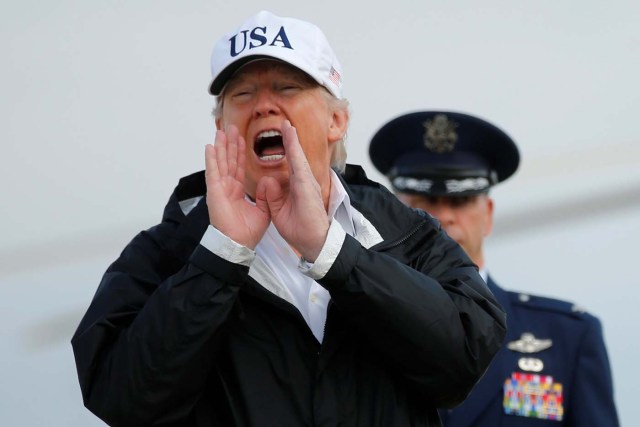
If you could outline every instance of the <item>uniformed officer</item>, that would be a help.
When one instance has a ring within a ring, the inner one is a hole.
[[[600,426],[618,426],[610,367],[599,320],[568,302],[523,293],[508,291],[498,286],[488,274],[483,251],[483,239],[491,233],[493,222],[493,202],[488,193],[492,186],[510,177],[518,169],[519,152],[513,140],[499,128],[479,118],[462,113],[442,111],[423,111],[403,115],[392,120],[376,132],[370,143],[369,153],[374,166],[387,176],[398,197],[409,206],[424,209],[440,220],[443,229],[463,247],[478,266],[489,287],[507,313],[508,333],[504,345],[481,380],[464,403],[454,410],[440,410],[445,426]]]

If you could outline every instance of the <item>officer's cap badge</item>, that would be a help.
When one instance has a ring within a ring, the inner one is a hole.
[[[458,126],[458,124],[452,121],[444,114],[436,114],[432,120],[427,120],[424,124],[425,129],[424,140],[425,145],[431,152],[442,153],[449,152],[453,150],[458,139],[457,131],[455,130]]]

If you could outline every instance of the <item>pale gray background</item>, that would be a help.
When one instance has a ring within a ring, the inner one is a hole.
[[[120,1],[110,0],[0,1],[0,118],[0,206],[0,426],[80,426],[103,425],[82,407],[69,340],[106,267],[136,232],[155,224],[178,178],[203,167],[204,145],[213,141],[212,99],[206,92],[209,79],[209,53],[215,40],[261,8],[313,21],[325,31],[343,63],[346,93],[354,111],[349,135],[349,161],[363,164],[374,179],[384,179],[371,167],[366,150],[369,138],[384,121],[407,111],[431,108],[451,109],[481,115],[503,128],[518,141],[524,160],[518,174],[495,191],[497,228],[488,242],[488,264],[493,276],[506,287],[573,300],[602,319],[613,368],[616,398],[623,425],[635,425],[640,353],[637,275],[640,202],[640,95],[637,82],[640,71],[640,4],[636,1],[419,1],[365,2],[329,1]]]

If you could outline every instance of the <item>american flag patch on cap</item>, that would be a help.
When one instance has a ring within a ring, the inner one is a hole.
[[[329,74],[329,78],[332,82],[338,86],[340,86],[341,77],[339,72],[332,66],[330,69]]]

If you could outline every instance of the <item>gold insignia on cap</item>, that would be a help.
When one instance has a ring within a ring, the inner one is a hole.
[[[518,360],[518,366],[521,370],[531,372],[540,372],[544,369],[544,364],[542,360],[535,358],[529,358],[523,357]]]
[[[424,124],[425,129],[424,140],[425,146],[431,151],[438,153],[443,153],[452,151],[458,138],[458,136],[455,130],[458,126],[458,124],[452,121],[444,114],[436,114],[432,120],[427,120]]]
[[[529,333],[523,333],[520,339],[515,341],[510,342],[507,344],[507,348],[513,351],[524,353],[536,353],[549,348],[552,346],[552,339],[537,339],[533,334]]]

